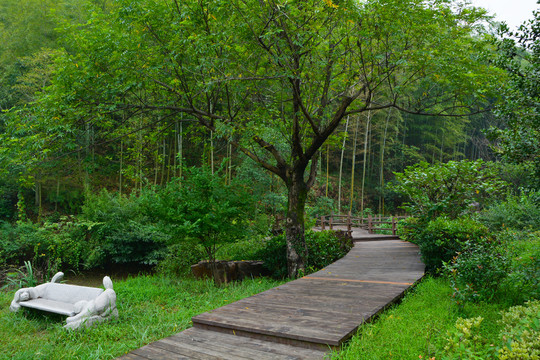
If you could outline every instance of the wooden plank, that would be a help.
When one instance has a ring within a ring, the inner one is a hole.
[[[205,331],[197,328],[191,328],[181,333],[176,335],[176,337],[187,336],[197,341],[204,343],[219,343],[226,344],[227,347],[231,346],[234,347],[245,346],[252,350],[257,352],[266,351],[270,351],[275,353],[288,354],[299,356],[312,353],[321,354],[326,353],[318,350],[313,350],[280,344],[274,344],[254,339],[247,339],[241,336],[230,335],[218,332]]]
[[[148,359],[157,360],[189,360],[189,358],[185,356],[167,351],[154,346],[153,344],[149,344],[139,349],[134,350],[132,353]]]
[[[215,353],[213,354],[205,352],[206,347],[202,347],[198,344],[193,345],[190,343],[194,342],[190,339],[186,339],[182,342],[176,341],[176,338],[174,336],[163,339],[152,344],[152,346],[174,353],[182,355],[195,360],[218,360],[223,358],[223,355],[219,353]]]
[[[129,353],[124,355],[116,359],[123,360],[146,360],[149,358],[137,355],[132,352]]]
[[[269,342],[216,332],[203,330],[195,328],[191,328],[181,333],[169,338],[169,341],[181,343],[188,342],[212,351],[217,351],[222,354],[226,354],[224,359],[256,359],[260,360],[285,359],[320,359],[325,356],[325,351],[313,350],[286,345],[270,343]]]

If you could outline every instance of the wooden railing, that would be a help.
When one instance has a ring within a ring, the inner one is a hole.
[[[394,236],[396,235],[397,223],[399,220],[407,218],[409,216],[373,216],[369,214],[367,218],[359,217],[355,217],[350,215],[337,215],[333,214],[331,215],[318,217],[316,224],[321,227],[322,230],[328,229],[332,230],[337,226],[346,226],[350,235],[353,227],[368,230],[369,234],[373,234],[377,231],[391,231]],[[391,227],[382,227],[383,224],[387,224]]]

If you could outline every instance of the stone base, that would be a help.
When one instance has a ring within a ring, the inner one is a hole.
[[[263,261],[215,261],[215,273],[212,268],[212,262],[208,261],[202,261],[197,264],[191,266],[191,270],[196,279],[209,278],[213,278],[216,284],[227,283],[234,281],[240,281],[246,278],[258,277],[263,276],[268,276],[269,274],[268,270],[264,268]]]

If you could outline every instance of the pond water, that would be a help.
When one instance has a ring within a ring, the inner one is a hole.
[[[64,282],[68,284],[96,287],[103,287],[103,276],[109,276],[113,282],[113,286],[116,281],[127,279],[129,277],[134,277],[141,274],[150,274],[154,271],[152,267],[131,266],[116,266],[106,269],[99,269],[77,272],[67,271],[64,275]]]

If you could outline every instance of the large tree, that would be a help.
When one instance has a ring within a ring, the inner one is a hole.
[[[107,130],[131,124],[129,118],[143,116],[159,123],[190,117],[220,136],[228,138],[240,151],[283,180],[288,190],[288,203],[286,223],[287,252],[289,276],[295,276],[303,268],[306,251],[304,236],[304,210],[308,192],[315,182],[318,156],[321,147],[345,118],[351,115],[391,107],[411,113],[438,116],[460,116],[480,111],[489,89],[499,75],[478,56],[485,45],[475,35],[475,24],[485,14],[477,9],[460,7],[448,0],[370,0],[366,1],[338,0],[151,0],[139,1],[117,0],[110,14],[104,15],[97,11],[92,19],[82,26],[66,29],[68,49],[78,49],[60,61],[57,77],[40,102],[43,124],[52,124],[49,119],[80,129],[90,122]]]

